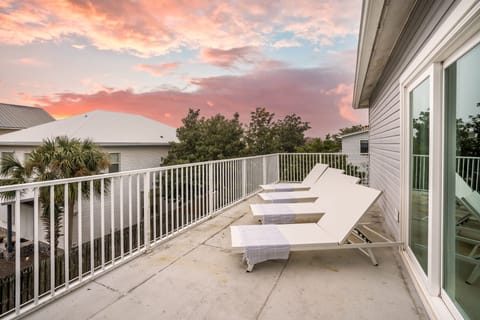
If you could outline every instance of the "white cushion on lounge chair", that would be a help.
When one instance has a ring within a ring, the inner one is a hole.
[[[276,192],[260,193],[259,196],[265,201],[271,203],[280,203],[303,202],[314,202],[319,196],[324,194],[324,191],[330,189],[337,184],[339,185],[346,184],[355,184],[360,182],[360,179],[356,177],[345,175],[338,172],[341,170],[329,168],[326,171],[312,187],[309,191],[285,192]]]
[[[288,243],[290,247],[290,251],[333,249],[346,242],[352,231],[371,206],[378,198],[381,194],[381,191],[355,184],[346,184],[344,188],[344,192],[340,194],[334,191],[326,192],[325,202],[324,203],[326,212],[323,218],[317,223],[273,225],[258,225],[255,232],[262,232],[262,228],[267,233],[272,227],[276,227],[281,233]],[[242,236],[250,226],[231,226],[232,251],[246,253],[246,247],[243,245]],[[249,270],[253,269],[253,265],[249,265]],[[265,250],[268,251],[268,245],[265,245]]]
[[[284,183],[272,184],[260,185],[264,192],[271,192],[292,191],[296,191],[309,190],[315,183],[325,171],[328,167],[328,165],[319,163],[315,165],[305,178],[301,183]]]

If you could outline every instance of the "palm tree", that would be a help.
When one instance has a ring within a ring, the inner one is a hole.
[[[98,146],[91,140],[82,140],[63,136],[44,140],[41,146],[34,149],[26,160],[24,166],[11,155],[2,160],[2,168],[1,173],[5,178],[0,184],[24,183],[30,181],[43,181],[92,175],[100,173],[109,167],[108,156],[100,150]],[[64,186],[55,186],[54,190],[55,238],[55,246],[58,246],[58,239],[61,235],[62,218],[65,211],[64,204]],[[47,239],[50,239],[50,193],[50,189],[45,187],[40,189],[39,195],[42,211],[41,217],[47,232]],[[67,201],[69,218],[68,222],[69,240],[68,247],[71,248],[72,238],[73,214],[78,195],[78,187],[77,183],[68,184],[68,197]],[[90,197],[89,187],[88,183],[81,183],[82,195],[86,198]],[[100,183],[94,183],[94,192],[100,193]],[[3,198],[11,198],[13,194],[4,194]],[[107,182],[104,187],[108,188]]]
[[[2,157],[0,165],[0,176],[3,176],[5,178],[0,180],[0,185],[8,185],[25,183],[27,175],[25,168],[20,161],[19,161],[11,154],[9,154],[4,157]],[[11,252],[12,248],[12,204],[8,204],[8,223],[7,234],[8,252]],[[5,200],[13,200],[15,197],[15,191],[8,191],[6,192],[0,193],[0,199]]]

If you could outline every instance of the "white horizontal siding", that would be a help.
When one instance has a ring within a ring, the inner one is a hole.
[[[447,0],[443,1],[430,1],[418,2],[414,11],[387,64],[370,100],[369,119],[369,144],[370,158],[369,169],[370,175],[369,180],[371,186],[384,192],[378,203],[384,213],[386,224],[390,232],[395,238],[399,238],[399,229],[398,213],[400,209],[400,170],[401,166],[400,157],[400,89],[399,80],[400,76],[411,60],[438,26],[454,5],[453,1]]]

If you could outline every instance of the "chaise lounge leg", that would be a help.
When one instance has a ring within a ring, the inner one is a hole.
[[[480,277],[480,266],[478,263],[474,268],[469,277],[466,281],[467,284],[472,285],[477,279],[479,275]]]
[[[251,272],[253,270],[254,266],[254,264],[252,264],[248,263],[248,261],[245,254],[242,257],[242,263],[246,263],[247,265],[246,273],[247,272]]]
[[[378,263],[376,259],[374,254],[373,253],[372,249],[368,248],[367,250],[369,258],[370,258],[372,263],[374,266],[378,266]]]

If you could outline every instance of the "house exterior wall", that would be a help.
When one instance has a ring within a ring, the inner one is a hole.
[[[342,139],[342,153],[359,154],[360,154],[360,140],[368,140],[369,136],[368,132],[364,132],[366,133],[360,133],[355,135],[347,136],[343,138]]]
[[[130,146],[128,147],[103,147],[104,152],[109,153],[120,153],[120,171],[126,171],[140,169],[157,167],[161,165],[162,159],[166,157],[168,153],[169,147],[167,146]]]
[[[370,100],[369,117],[369,152],[370,156],[369,165],[369,176],[370,186],[383,191],[383,195],[378,202],[384,213],[387,227],[393,236],[398,239],[400,235],[399,217],[400,205],[400,92],[399,77],[413,58],[431,36],[455,5],[454,1],[419,1],[404,31],[398,41]]]
[[[127,171],[131,170],[151,168],[160,166],[162,159],[168,154],[169,146],[119,146],[117,147],[102,147],[102,150],[107,153],[120,153],[120,171]],[[22,224],[21,237],[27,239],[33,239],[33,205],[21,204],[21,210]],[[12,146],[0,146],[0,152],[14,152],[18,159],[23,161],[25,154],[30,152],[34,147]],[[100,197],[94,197],[94,237],[100,236]],[[82,201],[82,226],[89,226],[90,222],[90,204],[87,198]],[[128,192],[128,181],[125,180],[123,189],[125,197],[123,202],[124,208],[124,226],[128,226],[129,205]],[[132,220],[135,225],[136,221],[137,210],[136,187],[136,176],[132,180],[132,192],[134,196],[132,198]],[[7,205],[0,205],[0,228],[7,228]],[[110,225],[110,199],[107,194],[105,197],[105,224],[109,231]],[[77,239],[78,220],[77,216],[78,208],[75,208],[72,239]],[[90,240],[90,231],[88,227],[83,227],[84,232],[82,236],[84,242]],[[120,190],[118,185],[112,190],[118,195]],[[120,207],[120,203],[115,203],[116,211]],[[45,235],[40,229],[41,239],[44,239]],[[115,224],[117,230],[120,225],[118,220]],[[143,182],[141,181],[140,185],[143,190]],[[59,243],[62,244],[62,238]]]
[[[366,159],[367,155],[360,155],[360,140],[367,140],[368,142],[369,136],[369,132],[365,132],[361,133],[344,137],[342,139],[342,153],[349,154],[347,161],[351,164],[355,166],[361,171],[365,172],[367,170],[366,166],[367,162]]]

